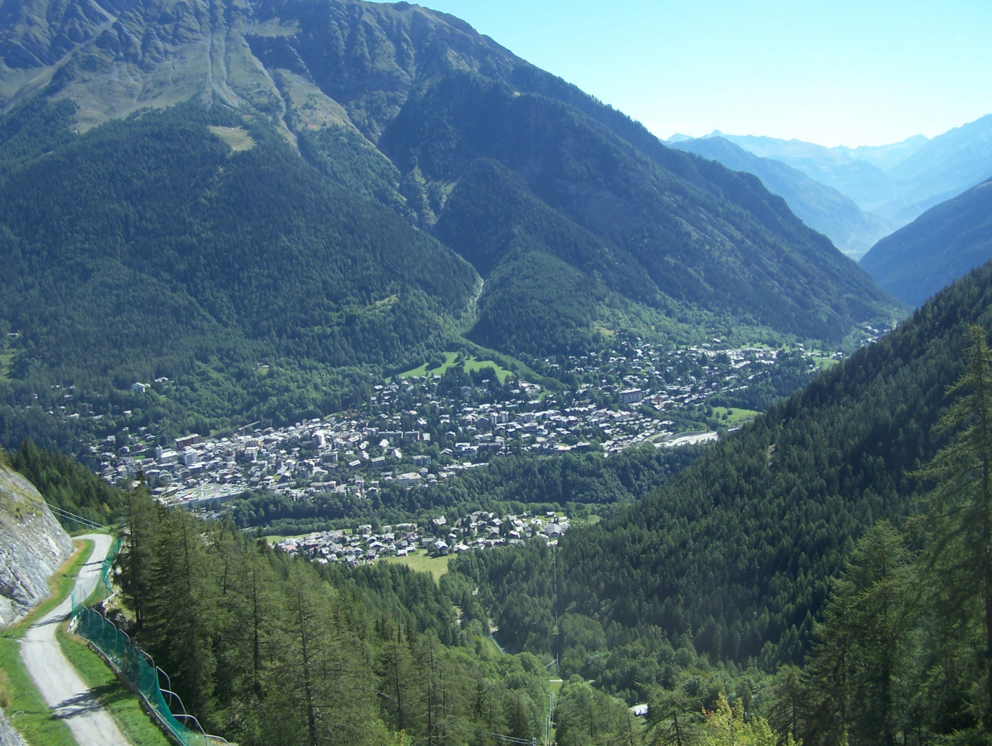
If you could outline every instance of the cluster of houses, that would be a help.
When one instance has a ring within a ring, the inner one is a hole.
[[[593,451],[608,455],[647,442],[677,444],[679,418],[720,393],[731,393],[770,371],[780,353],[768,348],[712,349],[701,347],[667,351],[647,344],[621,346],[610,352],[545,360],[547,371],[567,374],[575,384],[566,392],[551,392],[525,380],[492,387],[489,381],[451,391],[439,385],[440,376],[398,377],[376,384],[363,410],[313,419],[280,429],[250,426],[229,437],[205,438],[192,434],[164,444],[145,428],[120,433],[93,446],[104,478],[119,484],[142,474],[162,501],[211,510],[249,490],[269,490],[303,501],[325,491],[369,498],[386,483],[424,489],[507,454],[557,454]]]
[[[444,515],[416,523],[403,523],[374,529],[371,524],[362,525],[355,531],[323,531],[279,540],[276,545],[289,553],[303,555],[321,563],[344,562],[355,565],[371,562],[383,557],[403,557],[416,552],[437,556],[524,542],[532,537],[540,537],[551,544],[570,529],[568,519],[552,512],[541,515],[524,514],[499,516],[493,512],[476,511],[450,524]]]

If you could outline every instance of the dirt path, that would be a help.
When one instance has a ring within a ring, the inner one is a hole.
[[[72,595],[30,627],[21,641],[21,658],[47,704],[57,716],[66,722],[79,746],[126,746],[128,742],[107,711],[103,709],[62,652],[55,635],[58,625],[70,614]],[[86,599],[95,588],[100,577],[102,561],[109,552],[114,537],[101,534],[91,534],[80,537],[94,541],[93,553],[80,572],[76,582],[76,596]]]

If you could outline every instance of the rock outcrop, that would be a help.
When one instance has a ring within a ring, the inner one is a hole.
[[[28,746],[25,742],[9,722],[2,710],[0,710],[0,746]]]
[[[4,466],[0,466],[0,628],[8,625],[25,615],[31,608],[49,595],[48,579],[73,552],[73,542],[52,515],[39,492],[27,479]]]

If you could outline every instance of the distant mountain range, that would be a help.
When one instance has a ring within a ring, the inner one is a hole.
[[[896,228],[907,224],[932,206],[951,198],[992,176],[992,114],[928,140],[920,134],[902,142],[884,146],[850,148],[841,146],[829,148],[798,140],[784,140],[768,137],[727,135],[716,130],[705,138],[723,138],[760,157],[780,161],[851,198],[864,211],[873,213]],[[676,135],[667,142],[682,146],[690,139],[683,135]]]
[[[0,437],[39,431],[62,386],[99,403],[105,428],[124,410],[183,429],[211,429],[235,411],[274,421],[339,407],[361,395],[360,376],[421,362],[428,353],[465,339],[509,354],[534,358],[602,344],[613,334],[630,332],[679,343],[719,336],[751,339],[786,335],[839,345],[863,321],[889,322],[902,312],[899,305],[753,177],[664,146],[641,125],[519,58],[456,18],[404,3],[393,5],[342,0],[215,0],[191,5],[181,0],[23,0],[0,11],[0,241],[4,242],[0,312],[7,347],[0,351]],[[177,379],[176,397],[134,398],[129,384],[155,377]]]
[[[862,210],[872,210],[895,198],[895,193],[885,172],[875,164],[854,158],[851,153],[793,139],[788,141],[762,136],[737,136],[714,132],[711,136],[720,136],[760,157],[778,160],[802,172],[812,179],[831,187],[854,200]]]
[[[949,200],[930,209],[911,223],[876,244],[861,260],[861,266],[885,289],[911,307],[921,306],[925,300],[945,286],[992,258],[992,178]]]
[[[717,161],[734,170],[747,172],[758,176],[769,191],[784,198],[792,211],[809,226],[830,238],[838,249],[855,259],[859,258],[880,239],[892,232],[889,222],[873,214],[862,211],[853,200],[836,190],[810,178],[797,169],[775,159],[759,157],[722,137],[712,136],[699,139],[688,139],[670,144],[674,147]]]

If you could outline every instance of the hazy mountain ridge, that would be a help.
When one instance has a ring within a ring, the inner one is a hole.
[[[857,160],[862,160],[878,167],[884,171],[888,171],[913,154],[930,140],[923,135],[915,135],[900,142],[881,146],[860,146],[852,148],[844,146],[838,146],[834,148],[837,152],[844,153]]]
[[[722,137],[708,137],[699,139],[689,139],[675,143],[672,146],[717,161],[734,170],[747,172],[758,176],[769,191],[784,198],[792,211],[810,227],[829,237],[839,250],[857,260],[880,239],[892,232],[886,221],[870,213],[863,212],[849,197],[808,177],[800,171],[774,159],[756,156]]]
[[[904,225],[932,206],[956,196],[992,176],[992,113],[975,121],[949,131],[931,140],[891,169],[887,174],[900,191],[899,199],[877,208],[877,212],[898,225]]]
[[[787,141],[770,137],[726,135],[716,130],[705,138],[721,137],[760,157],[775,159],[800,170],[811,178],[836,189],[853,200],[865,211],[873,212],[896,228],[906,225],[930,207],[952,198],[992,175],[992,115],[988,115],[928,140],[921,134],[890,145],[852,148],[841,146],[830,148],[794,139]]]
[[[864,210],[871,210],[892,199],[894,195],[889,180],[882,169],[868,162],[856,159],[844,152],[794,139],[788,141],[762,136],[736,136],[719,133],[727,140],[760,157],[776,159],[800,171],[809,177],[834,189],[851,198]]]

